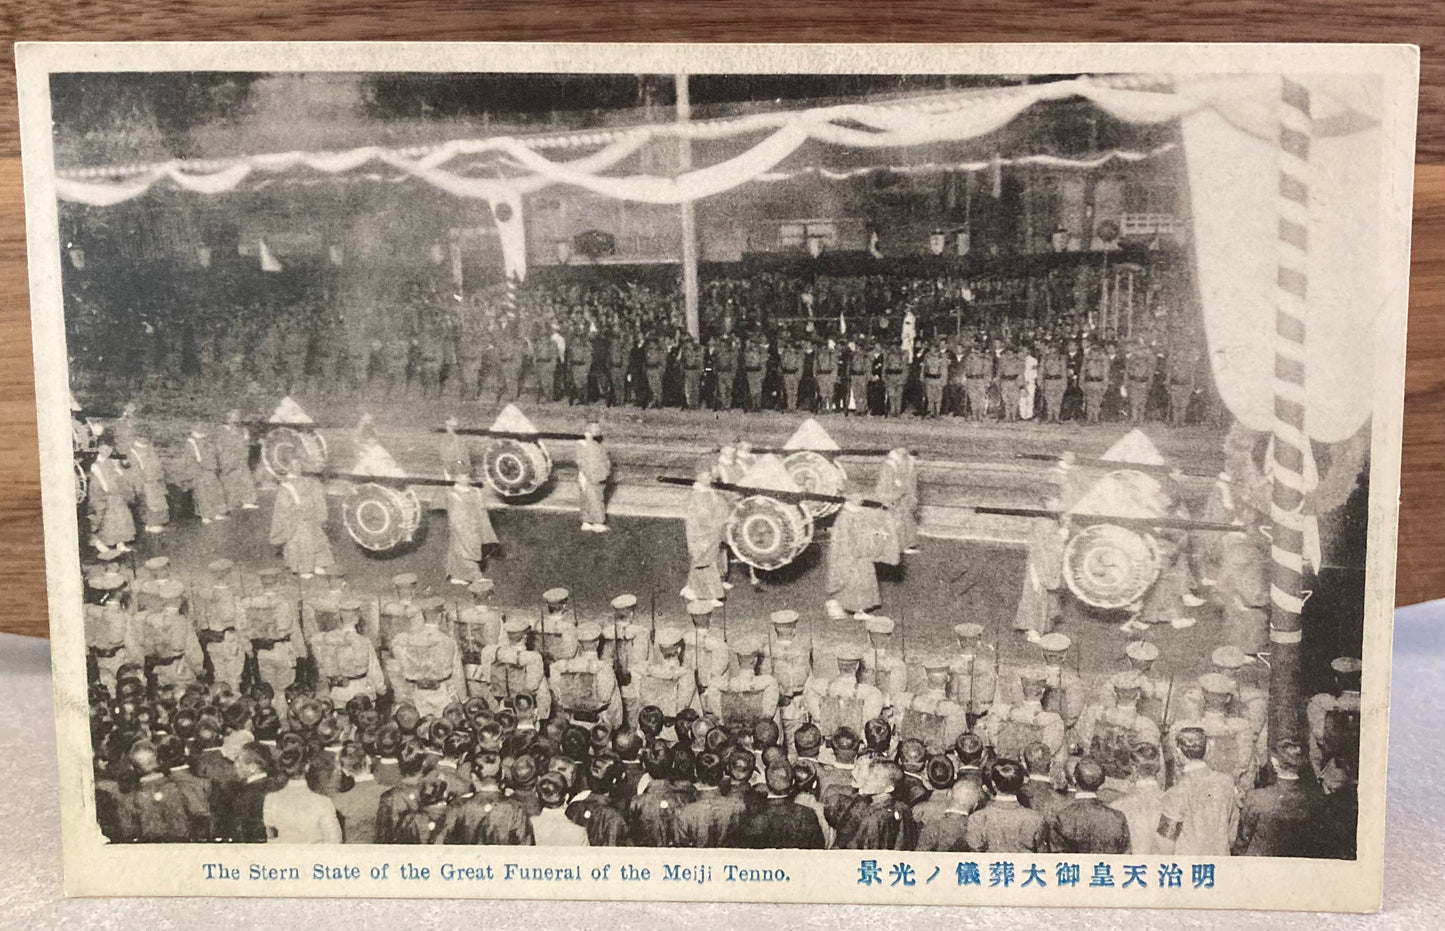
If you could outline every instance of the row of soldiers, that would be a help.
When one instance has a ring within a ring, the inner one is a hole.
[[[1100,338],[1043,334],[1025,337],[979,331],[951,338],[801,337],[785,331],[709,337],[701,341],[675,328],[644,327],[620,317],[605,327],[587,319],[552,322],[507,317],[474,327],[428,323],[416,335],[400,332],[356,345],[345,332],[297,330],[293,337],[257,343],[257,360],[220,346],[226,335],[218,332],[196,369],[197,382],[234,388],[251,381],[283,393],[325,392],[340,398],[364,392],[379,399],[440,397],[453,391],[462,399],[516,400],[526,395],[541,401],[717,409],[847,411],[897,416],[906,411],[935,416],[948,413],[980,419],[1079,419],[1093,424],[1113,415],[1137,424],[1156,409],[1174,425],[1183,424],[1193,401],[1208,385],[1198,350],[1182,343],[1161,350],[1139,335],[1124,346]]]
[[[858,642],[831,643],[824,650],[800,636],[797,612],[776,611],[766,639],[735,631],[729,638],[714,628],[714,603],[689,602],[690,628],[639,621],[635,596],[619,595],[605,623],[579,619],[566,589],[548,589],[537,612],[495,608],[489,579],[469,585],[470,604],[417,593],[415,576],[400,574],[389,597],[363,599],[347,590],[344,575],[329,576],[321,592],[290,587],[276,570],[263,570],[252,587],[226,559],[213,562],[203,583],[185,585],[159,556],[133,581],[111,561],[90,575],[85,632],[94,682],[112,692],[126,672],[138,673],[155,695],[173,698],[195,682],[215,682],[238,694],[263,687],[283,719],[298,693],[343,704],[360,695],[384,708],[406,703],[431,718],[458,703],[478,698],[493,710],[508,709],[536,727],[553,718],[615,730],[635,727],[643,708],[653,708],[669,728],[688,709],[731,727],[773,721],[787,742],[807,723],[830,735],[845,727],[861,734],[872,720],[884,720],[901,740],[915,739],[931,752],[942,752],[972,733],[1001,755],[1019,759],[1025,746],[1043,744],[1058,765],[1085,750],[1116,780],[1126,777],[1130,748],[1140,743],[1172,746],[1170,735],[1198,727],[1210,740],[1206,763],[1242,787],[1250,786],[1268,756],[1266,688],[1262,662],[1229,645],[1213,652],[1213,670],[1190,684],[1161,679],[1151,671],[1159,649],[1141,640],[1129,644],[1127,666],[1102,684],[1089,682],[1068,663],[1072,643],[1058,631],[1039,638],[1036,665],[1004,664],[978,624],[955,626],[956,649],[948,654],[905,658],[895,643],[896,624],[883,616],[864,620]],[[1317,777],[1333,785],[1353,780],[1358,731],[1357,661],[1341,661],[1339,695],[1312,701],[1310,756]]]

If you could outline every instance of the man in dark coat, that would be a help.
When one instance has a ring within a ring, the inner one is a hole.
[[[586,829],[589,847],[616,847],[629,845],[625,820],[613,800],[623,776],[623,765],[615,756],[604,754],[592,757],[587,771],[587,788],[575,796],[566,808],[566,817]]]
[[[1051,775],[1053,752],[1048,746],[1040,741],[1026,746],[1023,756],[1028,775],[1019,793],[1019,803],[1038,812],[1046,819],[1070,802],[1069,794],[1056,788]]]
[[[252,742],[241,748],[235,761],[237,780],[229,791],[219,795],[213,802],[213,813],[218,837],[236,843],[264,843],[268,839],[263,815],[265,795],[273,788],[270,776],[270,753],[264,745]]]
[[[677,846],[677,814],[691,801],[690,792],[684,793],[673,783],[679,764],[674,750],[661,742],[646,748],[642,757],[647,776],[642,782],[637,795],[630,800],[625,816],[631,837],[636,846],[659,847]]]
[[[840,789],[824,800],[826,819],[836,828],[835,849],[907,850],[916,848],[917,828],[908,807],[893,796],[903,779],[902,767],[892,761],[874,761],[870,758],[863,758],[854,765],[854,782],[856,789]]]
[[[752,849],[782,848],[793,849],[824,849],[825,839],[814,809],[797,803],[791,796],[794,780],[793,766],[780,760],[767,767],[765,775],[767,794],[765,799],[743,813],[737,832],[737,846]]]
[[[1007,853],[1042,852],[1047,850],[1044,819],[1039,813],[1018,803],[1018,795],[1025,782],[1024,769],[1015,761],[1001,758],[989,767],[988,780],[995,794],[990,804],[972,814],[968,821],[967,840],[970,849],[978,852]]]
[[[495,751],[480,752],[473,763],[472,778],[474,793],[453,802],[443,817],[433,839],[434,844],[460,844],[530,846],[535,843],[531,821],[524,806],[503,794],[500,778],[502,761]],[[383,841],[378,830],[378,843]]]
[[[695,787],[697,799],[685,806],[677,816],[678,841],[680,846],[699,848],[712,848],[736,846],[738,826],[744,812],[743,793],[723,794],[721,788],[725,770],[725,761],[717,753],[705,752],[697,758]],[[771,844],[763,846],[788,846],[781,844]]]
[[[1049,850],[1061,853],[1096,853],[1119,854],[1130,852],[1130,833],[1124,813],[1110,807],[1097,797],[1097,791],[1103,784],[1105,777],[1103,769],[1097,761],[1086,757],[1076,765],[1074,777],[1078,790],[1073,799],[1051,813],[1046,822]]]
[[[1276,747],[1271,759],[1276,778],[1274,785],[1249,790],[1244,796],[1237,839],[1232,846],[1232,854],[1239,856],[1305,857],[1318,855],[1318,829],[1324,809],[1324,798],[1317,782],[1301,780],[1301,772],[1306,763],[1306,755],[1301,743],[1283,739]]]

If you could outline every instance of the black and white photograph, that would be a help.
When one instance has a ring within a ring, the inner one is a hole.
[[[1375,46],[1316,54],[1070,46],[850,49],[486,46],[392,55],[197,45],[31,49],[21,56],[37,373],[69,887],[77,893],[537,896],[852,901],[877,886],[895,902],[1360,908],[1378,894],[1404,335],[1414,63]],[[392,888],[401,862],[476,882]],[[616,886],[617,873],[646,866],[666,882]]]

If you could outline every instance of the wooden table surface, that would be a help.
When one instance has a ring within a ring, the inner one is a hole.
[[[23,40],[258,40],[307,39],[655,41],[1340,41],[1407,42],[1422,45],[1421,113],[1417,155],[1401,510],[1396,604],[1445,597],[1445,308],[1445,3],[1440,0],[1293,0],[1192,0],[1188,5],[1141,0],[1068,0],[1031,4],[1015,0],[904,0],[844,3],[795,0],[786,4],[761,4],[757,0],[624,2],[595,0],[570,6],[527,0],[456,5],[403,0],[372,4],[341,0],[257,0],[236,6],[169,0],[125,0],[101,5],[85,0],[11,0],[0,22],[0,631],[46,635],[47,625],[21,182],[11,42]]]

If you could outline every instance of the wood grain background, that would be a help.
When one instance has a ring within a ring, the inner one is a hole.
[[[804,0],[773,4],[759,0],[554,3],[531,0],[450,5],[408,0],[374,3],[351,0],[257,0],[235,5],[156,0],[11,0],[0,12],[0,630],[44,636],[47,626],[22,200],[12,42],[46,40],[435,40],[919,42],[1096,41],[1314,41],[1414,43],[1423,48],[1415,203],[1397,605],[1445,596],[1445,474],[1445,160],[1445,0],[1192,0],[1188,4],[1155,0],[1061,0],[1032,4],[1017,0],[827,2]]]

